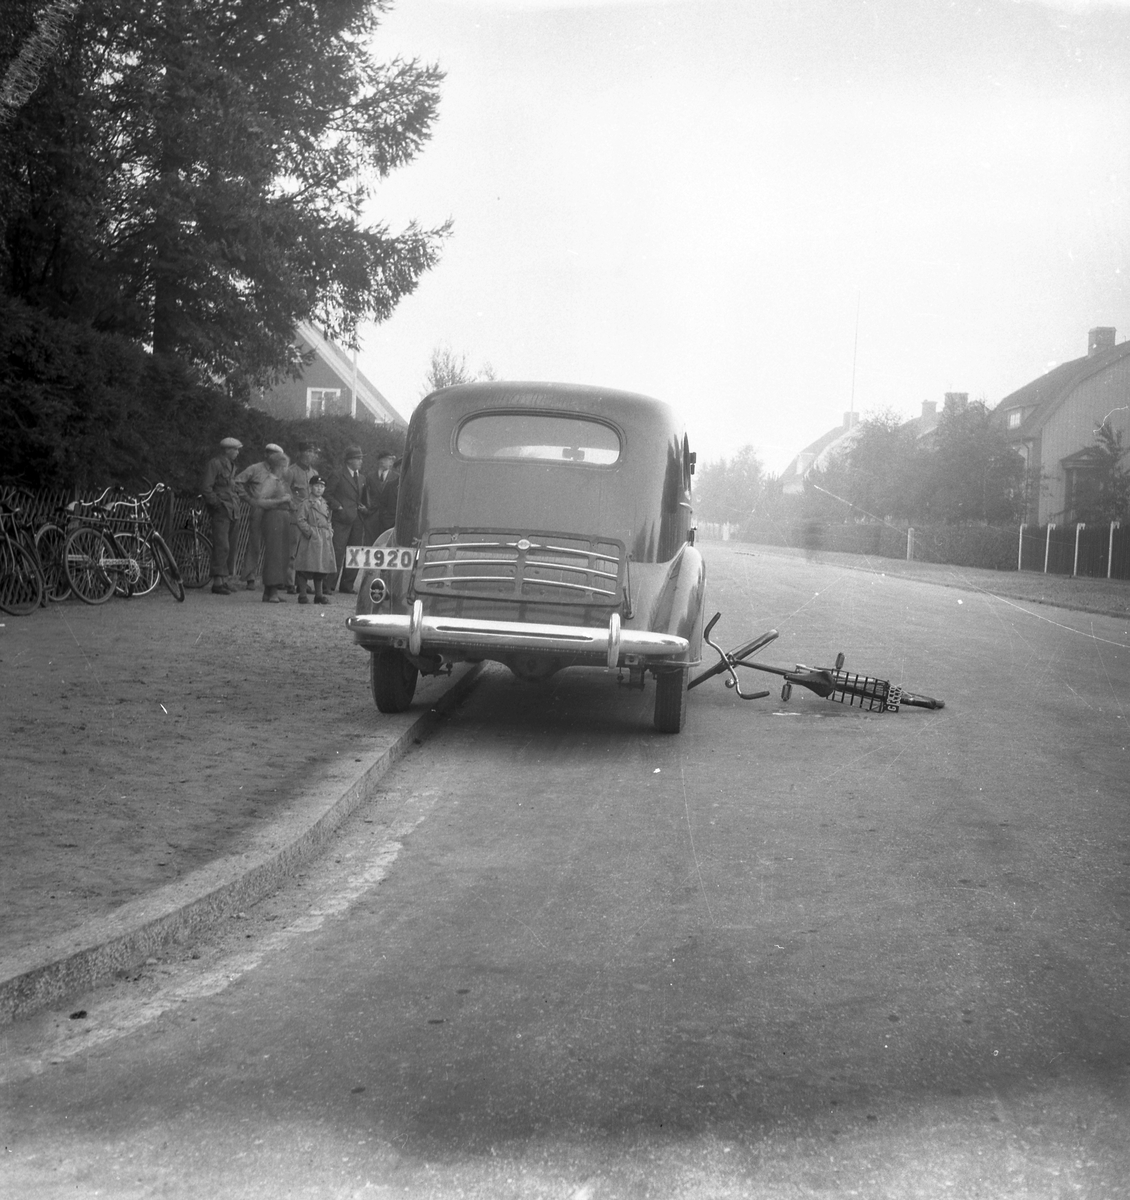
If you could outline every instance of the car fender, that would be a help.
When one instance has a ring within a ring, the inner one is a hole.
[[[355,612],[362,615],[371,613],[375,609],[370,596],[369,587],[372,580],[379,575],[384,581],[388,590],[388,597],[384,602],[382,611],[407,612],[406,595],[411,571],[380,571],[371,569],[359,572]],[[395,527],[384,531],[367,544],[374,546],[383,546],[395,544]]]
[[[645,572],[633,563],[633,586],[644,573],[644,587],[640,588],[638,609],[635,596],[632,603],[638,615],[628,624],[643,625],[652,632],[673,634],[685,638],[689,644],[687,662],[692,665],[701,662],[702,636],[706,581],[706,567],[702,555],[693,545],[685,544],[669,563],[655,565]],[[662,567],[663,575],[651,597],[643,594],[652,590],[646,585],[656,567]]]

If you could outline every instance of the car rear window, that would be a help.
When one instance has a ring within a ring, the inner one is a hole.
[[[484,414],[470,418],[459,429],[456,444],[457,452],[464,457],[474,459],[514,459],[609,465],[620,461],[621,441],[615,429],[601,422],[584,418],[544,413],[512,412]]]

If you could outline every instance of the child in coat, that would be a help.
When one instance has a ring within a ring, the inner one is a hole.
[[[299,604],[308,604],[307,579],[312,579],[314,586],[314,603],[329,604],[324,590],[327,577],[334,579],[337,569],[333,546],[333,532],[329,508],[324,498],[325,480],[316,474],[309,479],[310,495],[301,505],[297,513],[297,523],[300,534],[300,540],[295,559],[295,576]]]

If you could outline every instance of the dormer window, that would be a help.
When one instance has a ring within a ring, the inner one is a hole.
[[[1022,419],[1022,410],[1015,409],[1008,412],[1007,417],[1007,429],[1014,430],[1020,427]]]

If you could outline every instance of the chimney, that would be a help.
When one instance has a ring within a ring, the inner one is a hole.
[[[923,424],[931,424],[936,423],[937,413],[937,401],[923,400],[922,407],[921,420]]]
[[[1088,358],[1115,347],[1116,327],[1095,327],[1089,330],[1088,339]]]
[[[946,392],[944,396],[944,410],[952,412],[965,410],[968,405],[968,393]]]
[[[845,412],[843,415],[843,428],[845,431],[849,430],[859,423],[859,414],[854,412]]]

